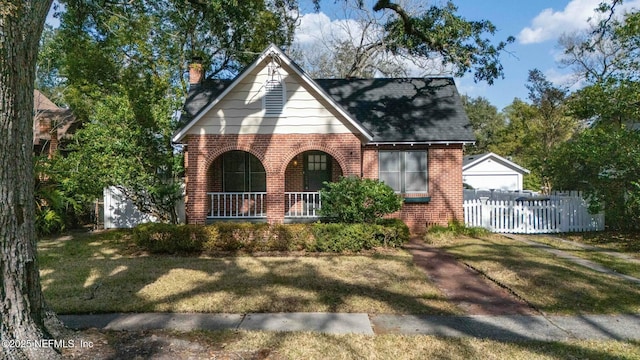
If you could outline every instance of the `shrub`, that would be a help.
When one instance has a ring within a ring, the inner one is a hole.
[[[250,253],[258,251],[295,251],[324,252],[355,252],[380,246],[396,247],[401,245],[409,239],[409,229],[402,221],[395,219],[388,219],[376,224],[319,223],[309,224],[276,225],[244,223],[220,223],[206,226],[198,225],[177,225],[153,223],[141,224],[134,229],[132,239],[137,245],[153,253],[209,253],[242,251]]]
[[[315,241],[314,235],[312,233],[310,224],[292,224],[288,225],[279,224],[273,225],[271,229],[272,233],[270,240],[270,249],[278,251],[298,251],[307,250],[313,248]]]
[[[393,218],[391,219],[382,219],[377,223],[380,225],[380,229],[375,236],[378,238],[379,246],[390,247],[399,247],[410,240],[410,231],[407,225],[400,219]]]
[[[268,247],[270,234],[269,225],[265,223],[256,224],[250,223],[219,223],[211,226],[217,227],[218,237],[215,241],[207,241],[206,251],[237,251],[242,250],[247,252],[262,251],[270,250]]]
[[[347,223],[372,223],[383,216],[400,210],[402,203],[402,198],[398,195],[394,193],[393,189],[378,180],[368,179],[363,179],[356,177],[342,177],[339,182],[331,183],[325,183],[327,188],[320,191],[322,198],[322,208],[319,210],[321,215],[333,219],[338,222]]]
[[[145,223],[137,226],[133,231],[132,238],[136,245],[144,248],[153,253],[166,253],[170,254],[181,253],[190,253],[201,252],[207,237],[207,233],[205,227],[196,225],[177,225],[157,223]]]
[[[466,236],[470,237],[477,238],[488,235],[490,232],[486,229],[479,227],[468,227],[463,223],[459,221],[452,221],[446,226],[436,225],[432,226],[428,229],[427,234],[442,236]]]
[[[312,230],[315,240],[314,246],[309,249],[310,251],[333,252],[337,252],[350,251],[355,252],[380,246],[391,247],[397,247],[408,241],[409,237],[409,229],[402,221],[395,219],[389,219],[380,224],[347,224],[341,223],[319,224],[314,224]]]
[[[328,252],[358,251],[371,248],[373,243],[372,233],[364,224],[353,224],[329,223],[327,224],[314,224],[312,230],[316,240],[313,251]]]

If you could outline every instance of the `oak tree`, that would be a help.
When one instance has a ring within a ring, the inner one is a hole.
[[[34,222],[33,139],[33,114],[35,67],[40,36],[52,0],[32,1],[13,1],[1,0],[0,5],[0,273],[1,279],[0,336],[3,341],[2,354],[4,359],[59,359],[59,353],[51,346],[36,346],[36,342],[52,336],[44,322],[49,317],[42,292],[37,258]]]
[[[495,35],[497,28],[490,20],[469,20],[458,14],[458,9],[452,1],[428,6],[424,11],[412,13],[399,3],[388,0],[377,0],[373,6],[373,11],[389,11],[396,15],[385,24],[386,39],[392,52],[438,60],[442,64],[449,67],[454,75],[461,76],[466,73],[473,73],[475,81],[486,81],[489,85],[504,75],[500,59],[501,54],[506,50],[507,45],[516,39],[512,36],[495,44],[489,36]]]

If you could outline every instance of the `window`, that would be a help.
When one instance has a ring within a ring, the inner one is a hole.
[[[263,100],[263,105],[265,112],[265,116],[277,116],[281,115],[284,107],[285,99],[285,91],[284,86],[282,81],[278,80],[268,80],[265,85],[265,92]]]
[[[253,155],[247,152],[241,151],[231,151],[223,154],[223,188],[225,192],[243,192],[247,191],[258,192],[262,192],[266,191],[266,174],[264,168],[259,160]]]
[[[379,179],[399,193],[423,193],[428,191],[428,170],[427,151],[379,151]]]
[[[320,171],[327,170],[327,155],[323,154],[309,154],[307,158],[307,170],[314,171]]]

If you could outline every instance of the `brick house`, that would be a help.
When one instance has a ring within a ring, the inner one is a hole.
[[[424,231],[426,224],[446,224],[450,220],[463,218],[462,146],[475,140],[452,78],[338,79],[312,79],[276,46],[271,45],[250,65],[233,80],[203,80],[201,65],[190,66],[190,88],[182,116],[184,126],[174,135],[173,142],[184,144],[185,153],[187,222],[199,224],[215,221],[239,219],[277,223],[303,221],[317,218],[316,210],[321,204],[318,192],[324,181],[337,181],[341,175],[381,179],[404,197],[405,203],[396,216],[407,223],[414,232]]]
[[[59,107],[38,90],[34,90],[34,107],[33,130],[33,144],[34,154],[39,155],[46,155],[50,158],[65,143],[80,125],[69,109]]]

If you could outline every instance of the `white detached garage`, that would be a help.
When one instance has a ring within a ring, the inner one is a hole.
[[[530,173],[530,171],[509,160],[494,153],[484,153],[486,154],[471,155],[465,156],[463,160],[463,183],[468,186],[474,189],[489,189],[515,191],[523,191],[523,175]]]

